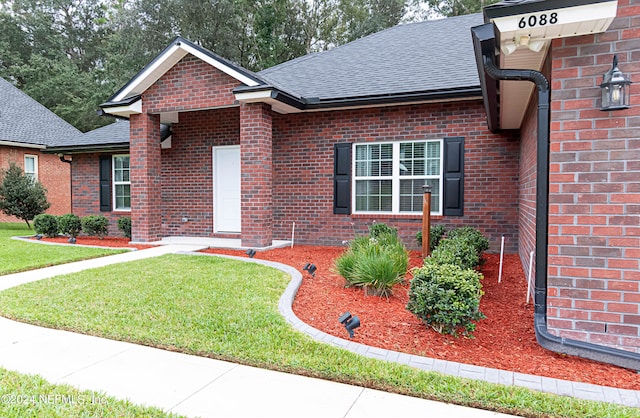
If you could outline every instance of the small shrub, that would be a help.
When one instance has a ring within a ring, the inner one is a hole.
[[[446,232],[446,229],[444,225],[439,224],[430,226],[430,251],[433,251],[439,244]],[[422,244],[422,231],[418,231],[415,236],[417,243],[421,246]]]
[[[131,218],[129,217],[123,217],[118,219],[117,224],[118,229],[121,231],[126,238],[131,238],[131,229],[132,231]]]
[[[81,224],[82,230],[88,235],[93,236],[97,236],[102,240],[108,233],[108,225],[109,221],[105,216],[101,215],[91,215],[81,218]]]
[[[409,301],[407,305],[407,309],[438,332],[457,336],[460,329],[465,336],[470,336],[476,326],[474,322],[485,317],[479,310],[480,299],[482,295],[481,284],[482,274],[470,269],[462,269],[458,266],[450,264],[439,264],[434,260],[427,257],[423,267],[414,269],[409,292]]]
[[[40,214],[35,216],[33,221],[34,225],[34,229],[37,234],[41,234],[47,237],[56,237],[59,232],[58,219],[56,216],[48,214]]]
[[[389,226],[384,223],[374,223],[369,226],[369,236],[372,238],[377,238],[382,235],[388,235],[386,234],[397,236],[397,229]]]
[[[489,241],[481,232],[476,229],[472,227],[465,226],[465,227],[456,228],[448,233],[448,238],[461,239],[466,240],[470,244],[471,244],[478,254],[489,249]]]
[[[474,247],[465,239],[460,239],[448,238],[441,241],[437,248],[431,253],[431,259],[435,260],[438,264],[453,264],[458,266],[463,269],[472,269],[479,265],[480,258]]]
[[[356,286],[364,288],[367,292],[381,296],[389,296],[395,284],[402,282],[408,266],[408,254],[396,234],[386,233],[381,233],[375,237],[358,237],[351,242],[348,250],[335,261],[335,271],[343,277],[349,286]]]
[[[71,214],[66,214],[58,217],[58,223],[60,232],[73,238],[76,238],[82,229],[81,220],[77,215]]]

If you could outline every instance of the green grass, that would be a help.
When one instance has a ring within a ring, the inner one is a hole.
[[[67,385],[54,385],[37,376],[19,374],[15,372],[0,368],[0,416],[8,418],[45,417],[58,417],[62,418],[73,417],[157,417],[178,416],[168,414],[157,408],[137,406],[128,401],[123,401],[92,391],[81,391]]]
[[[47,245],[11,239],[12,236],[26,236],[33,235],[34,231],[27,228],[26,224],[14,223],[0,223],[0,276],[7,274],[75,261],[93,258],[122,252],[125,250],[118,250],[70,246]]]
[[[290,327],[278,312],[277,303],[289,280],[284,273],[264,266],[215,257],[199,256],[170,255],[111,266],[26,284],[0,293],[0,313],[8,317],[41,325],[65,329],[247,364],[350,383],[426,398],[527,416],[590,417],[640,417],[638,409],[546,394],[518,387],[496,385],[421,371],[407,366],[370,359],[345,350],[315,341]]]

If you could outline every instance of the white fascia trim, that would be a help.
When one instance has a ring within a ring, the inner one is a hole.
[[[24,143],[11,141],[6,141],[0,140],[0,146],[4,146],[19,147],[23,148],[40,149],[45,149],[46,147],[45,145],[31,144]]]
[[[272,90],[264,90],[260,91],[248,92],[240,93],[236,93],[235,96],[236,100],[247,103],[264,101],[271,98]]]
[[[259,85],[259,83],[221,62],[213,58],[190,46],[181,44],[180,48],[209,64],[246,85],[252,87]]]
[[[119,116],[127,117],[133,114],[142,114],[142,99],[140,99],[130,105],[104,108],[103,111],[108,114]]]
[[[259,85],[259,83],[217,60],[186,44],[180,43],[174,45],[161,56],[132,82],[129,86],[114,97],[113,101],[120,101],[130,96],[134,92],[140,94],[160,78],[179,61],[188,54],[191,54],[244,84],[252,87]],[[138,91],[141,86],[143,91]]]
[[[181,47],[175,44],[160,57],[142,73],[138,75],[134,81],[125,89],[118,94],[112,101],[120,101],[128,97],[130,93],[146,81],[150,77],[154,76],[154,73],[170,59],[173,58],[174,62],[157,76],[156,74],[148,85],[149,86],[159,79],[165,72],[186,55],[186,51],[181,51]],[[177,58],[173,55],[177,55]]]

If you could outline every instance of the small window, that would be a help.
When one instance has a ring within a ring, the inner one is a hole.
[[[395,214],[418,213],[422,211],[424,191],[422,185],[430,184],[432,192],[431,210],[435,216],[442,213],[442,145],[442,140],[421,141],[363,144],[355,144],[354,161],[354,205],[356,213],[386,213]]]
[[[33,179],[34,181],[38,179],[38,157],[35,155],[25,155],[24,160],[24,171],[25,175]]]
[[[113,194],[114,210],[127,211],[131,210],[130,175],[130,159],[129,155],[114,155],[112,167],[113,167]]]

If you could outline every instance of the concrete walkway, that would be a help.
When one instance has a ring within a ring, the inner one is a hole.
[[[245,366],[63,331],[37,327],[0,318],[0,366],[23,373],[38,374],[53,383],[67,383],[79,388],[101,391],[109,395],[188,416],[216,417],[225,416],[297,417],[301,416],[338,418],[404,416],[428,411],[430,416],[479,417],[508,417],[506,415],[368,389],[360,387]],[[371,357],[395,361],[430,370],[507,384],[522,384],[518,379],[504,377],[507,372],[484,368],[402,354],[360,345],[325,334],[301,322],[291,311],[291,303],[301,280],[301,274],[291,267],[243,257],[243,260],[273,265],[289,273],[293,279],[280,301],[280,309],[290,323],[317,339],[349,349]],[[198,251],[203,246],[173,244],[159,247],[4,276],[0,277],[0,290],[28,282],[67,273],[171,253]],[[605,387],[606,401],[638,406],[638,392],[612,394]],[[601,400],[596,396],[580,396],[585,392],[575,385],[569,391],[566,385],[555,383],[555,392]],[[540,390],[549,390],[549,385],[544,378],[538,386],[529,382],[525,386]]]

